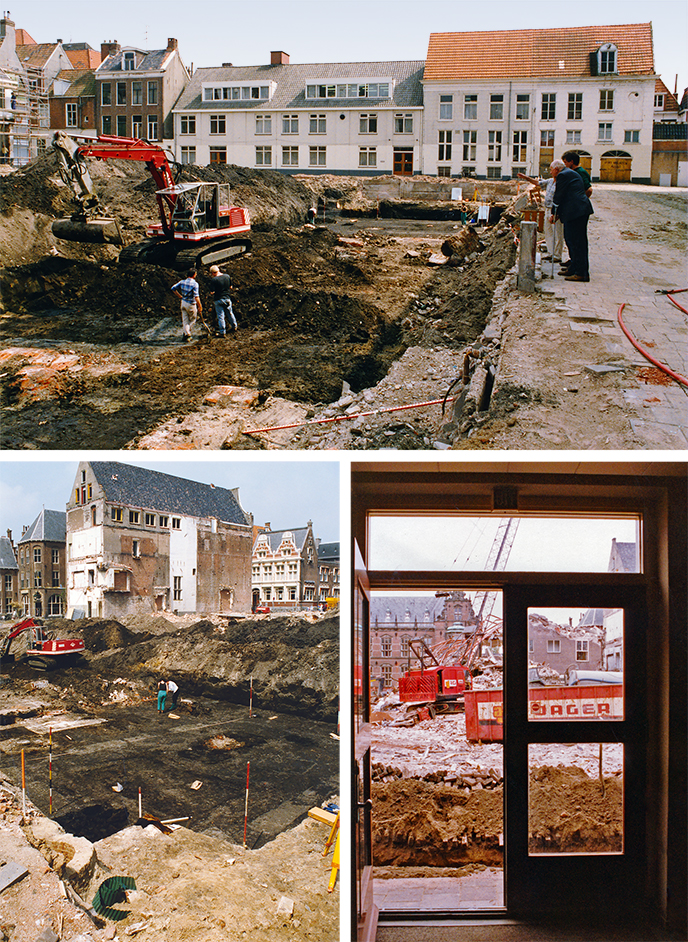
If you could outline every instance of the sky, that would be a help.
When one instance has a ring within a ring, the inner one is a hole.
[[[239,487],[239,499],[244,510],[254,515],[254,523],[262,525],[269,521],[273,530],[303,527],[312,519],[315,537],[327,542],[339,541],[339,468],[337,462],[316,460],[272,460],[264,455],[260,461],[215,455],[194,460],[178,460],[174,455],[165,460],[158,457],[128,453],[114,456],[110,453],[98,460],[115,460],[226,488]],[[0,535],[5,536],[8,528],[12,530],[15,545],[21,535],[23,527],[31,524],[43,508],[64,511],[76,474],[79,460],[59,461],[23,458],[18,460],[1,456],[0,461]]]
[[[182,61],[189,67],[268,64],[271,50],[285,51],[295,63],[426,59],[429,33],[496,29],[523,29],[653,22],[655,68],[672,92],[677,73],[679,94],[688,80],[688,62],[685,52],[688,17],[687,0],[577,0],[576,4],[533,0],[517,3],[512,0],[484,0],[480,3],[443,0],[253,0],[241,3],[224,0],[196,0],[191,4],[174,0],[119,0],[118,4],[98,0],[73,0],[67,5],[48,0],[24,0],[11,8],[11,19],[37,42],[87,42],[97,50],[106,39],[144,48],[163,48],[171,36],[178,39]]]

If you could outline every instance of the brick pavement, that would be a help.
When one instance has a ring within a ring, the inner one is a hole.
[[[685,214],[687,190],[615,184],[595,184],[593,195],[595,211],[589,226],[591,281],[587,283],[573,283],[556,274],[559,266],[554,266],[554,283],[547,278],[540,284],[543,294],[556,300],[557,311],[568,314],[570,330],[597,334],[608,349],[611,363],[623,366],[622,391],[632,429],[639,439],[647,439],[650,446],[671,449],[688,449],[688,388],[676,382],[644,384],[633,367],[652,369],[652,364],[635,349],[618,324],[618,309],[624,304],[622,316],[628,331],[654,358],[684,377],[688,377],[688,317],[665,296],[656,291],[688,287],[685,224],[676,223],[662,216],[662,203],[648,202],[647,195],[657,197],[668,193]],[[676,295],[676,301],[688,309],[687,293]],[[542,269],[544,275],[551,276],[552,264],[544,261]],[[627,198],[638,194],[637,206]],[[666,231],[674,234],[667,240]]]

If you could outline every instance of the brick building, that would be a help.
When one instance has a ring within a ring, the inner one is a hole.
[[[166,49],[144,50],[133,47],[122,47],[116,42],[102,43],[101,48],[102,61],[96,70],[96,121],[98,133],[123,137],[143,138],[150,141],[169,139],[173,136],[172,108],[189,79],[189,74],[180,57],[177,40],[170,37]]]
[[[67,511],[69,605],[89,616],[115,617],[138,612],[168,611],[187,612],[216,612],[249,611],[251,599],[251,570],[252,516],[241,508],[237,491],[203,484],[146,469],[113,462],[80,462]]]
[[[323,542],[317,541],[317,546],[319,581],[318,597],[321,604],[326,602],[327,598],[340,598],[340,542]]]
[[[11,618],[19,611],[19,571],[12,536],[12,532],[8,529],[6,537],[0,537],[0,617]]]
[[[64,512],[43,509],[31,525],[24,530],[17,546],[18,554],[20,603],[23,614],[39,617],[60,616],[66,612],[66,516]]]

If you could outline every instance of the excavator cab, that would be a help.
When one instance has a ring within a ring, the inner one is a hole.
[[[229,184],[191,182],[180,184],[158,191],[157,195],[175,200],[171,216],[172,233],[204,233],[229,226],[229,216],[221,214],[221,206],[229,207]]]

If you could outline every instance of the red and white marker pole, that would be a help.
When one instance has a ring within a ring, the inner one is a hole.
[[[52,787],[52,727],[49,730],[49,816],[52,817],[53,806]]]
[[[244,825],[243,844],[243,848],[246,849],[247,825],[248,800],[249,790],[249,784],[250,762],[247,762],[246,792],[245,795],[245,812]]]
[[[141,787],[139,787],[138,790],[138,804],[139,818],[142,818],[142,804]]]
[[[253,683],[252,676],[251,674],[250,683],[250,700],[249,717],[252,717],[252,710],[253,688]]]

